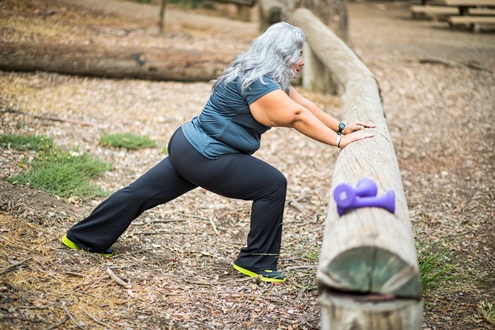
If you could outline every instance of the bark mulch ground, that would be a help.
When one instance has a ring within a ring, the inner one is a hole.
[[[318,329],[320,318],[315,278],[337,149],[316,143],[290,129],[272,129],[264,138],[258,155],[283,171],[289,183],[280,269],[291,277],[286,284],[277,285],[258,282],[233,272],[232,261],[245,242],[249,224],[250,204],[244,201],[228,200],[200,189],[141,215],[115,245],[116,255],[110,259],[84,252],[65,249],[59,239],[71,225],[85,217],[101,200],[63,199],[0,179],[0,328],[39,329]],[[349,3],[351,46],[376,76],[382,89],[387,119],[399,163],[419,256],[425,256],[445,251],[445,265],[450,265],[456,280],[444,281],[424,292],[424,329],[494,329],[477,308],[481,301],[495,302],[495,131],[495,37],[490,30],[479,34],[450,29],[444,22],[411,21],[407,3]],[[59,147],[79,153],[87,152],[115,166],[94,182],[110,192],[128,184],[163,158],[162,149],[175,129],[200,111],[212,87],[207,83],[158,82],[80,77],[41,72],[24,73],[0,71],[0,134],[43,134],[52,138]],[[79,2],[76,8],[72,1],[6,0],[0,3],[0,41],[71,44],[167,46],[214,50],[222,47],[241,52],[258,33],[256,21],[245,23],[226,18],[233,15],[230,6],[221,6],[216,12],[169,6],[166,19],[167,27],[163,35],[156,34],[157,7],[105,0]],[[100,146],[98,138],[104,133],[126,133],[146,135],[157,141],[157,148],[129,151]],[[25,170],[20,164],[35,155],[4,146],[0,148],[1,178],[8,178]],[[341,117],[339,98],[301,91],[334,116]],[[48,116],[72,121],[53,121]]]

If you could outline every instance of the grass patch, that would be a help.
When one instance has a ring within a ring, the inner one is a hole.
[[[79,155],[72,152],[63,151],[56,147],[52,139],[42,136],[1,135],[0,142],[3,146],[7,145],[18,150],[33,150],[37,151],[35,159],[30,162],[21,163],[21,166],[28,166],[29,170],[5,180],[14,184],[23,184],[43,191],[51,195],[55,195],[63,198],[74,197],[85,199],[107,196],[108,194],[102,190],[99,186],[92,184],[89,180],[97,177],[106,171],[112,169],[112,165],[104,162],[86,153]]]
[[[309,251],[305,256],[307,258],[313,260],[317,260],[319,259],[319,255],[318,252]]]
[[[129,133],[125,133],[121,134],[105,134],[100,137],[100,144],[103,146],[110,146],[118,148],[124,148],[130,150],[134,150],[144,148],[152,148],[156,146],[156,142],[152,140],[146,136],[140,136]]]
[[[426,291],[439,287],[445,282],[458,280],[462,277],[456,273],[456,265],[452,264],[447,249],[442,249],[439,251],[435,251],[434,247],[427,247],[426,250],[418,251],[418,260],[419,268],[423,290]]]
[[[480,314],[484,320],[493,325],[495,325],[495,305],[491,303],[491,302],[487,300],[483,300],[478,303],[477,307]]]
[[[27,135],[29,136],[10,134],[5,135],[0,135],[0,145],[12,148],[18,150],[22,151],[31,150],[39,151],[52,149],[55,147],[52,139],[45,136],[39,136]]]

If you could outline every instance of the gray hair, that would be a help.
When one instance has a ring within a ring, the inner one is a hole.
[[[264,84],[262,77],[265,75],[271,78],[280,85],[281,89],[288,93],[290,90],[290,80],[298,74],[291,66],[300,61],[304,40],[304,32],[299,28],[285,22],[280,22],[271,26],[259,37],[252,41],[251,46],[247,51],[237,56],[229,66],[225,69],[220,77],[213,81],[213,90],[222,83],[227,83],[233,81],[238,77],[241,79],[241,91],[244,92],[249,85],[258,79]]]

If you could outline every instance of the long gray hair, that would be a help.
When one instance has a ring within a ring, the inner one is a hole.
[[[222,83],[227,83],[235,80],[238,76],[241,80],[241,91],[244,92],[249,85],[258,79],[264,84],[262,77],[265,75],[271,78],[280,85],[281,89],[288,93],[290,90],[290,80],[298,74],[291,66],[301,60],[301,53],[304,41],[304,32],[299,28],[285,22],[281,22],[273,25],[251,43],[251,47],[244,53],[237,56],[229,66],[225,69],[220,77],[213,81],[213,90]]]

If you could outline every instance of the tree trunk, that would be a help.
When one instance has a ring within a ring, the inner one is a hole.
[[[159,31],[160,35],[163,31],[165,26],[165,17],[166,1],[168,0],[161,0],[161,4],[159,14],[159,24],[158,22],[159,27]]]
[[[86,76],[95,76],[113,78],[131,78],[153,80],[192,81],[209,81],[217,77],[233,59],[235,54],[167,48],[116,47],[112,48],[93,45],[85,46],[74,45],[9,43],[2,43],[0,47],[0,70],[11,71],[43,71]]]

